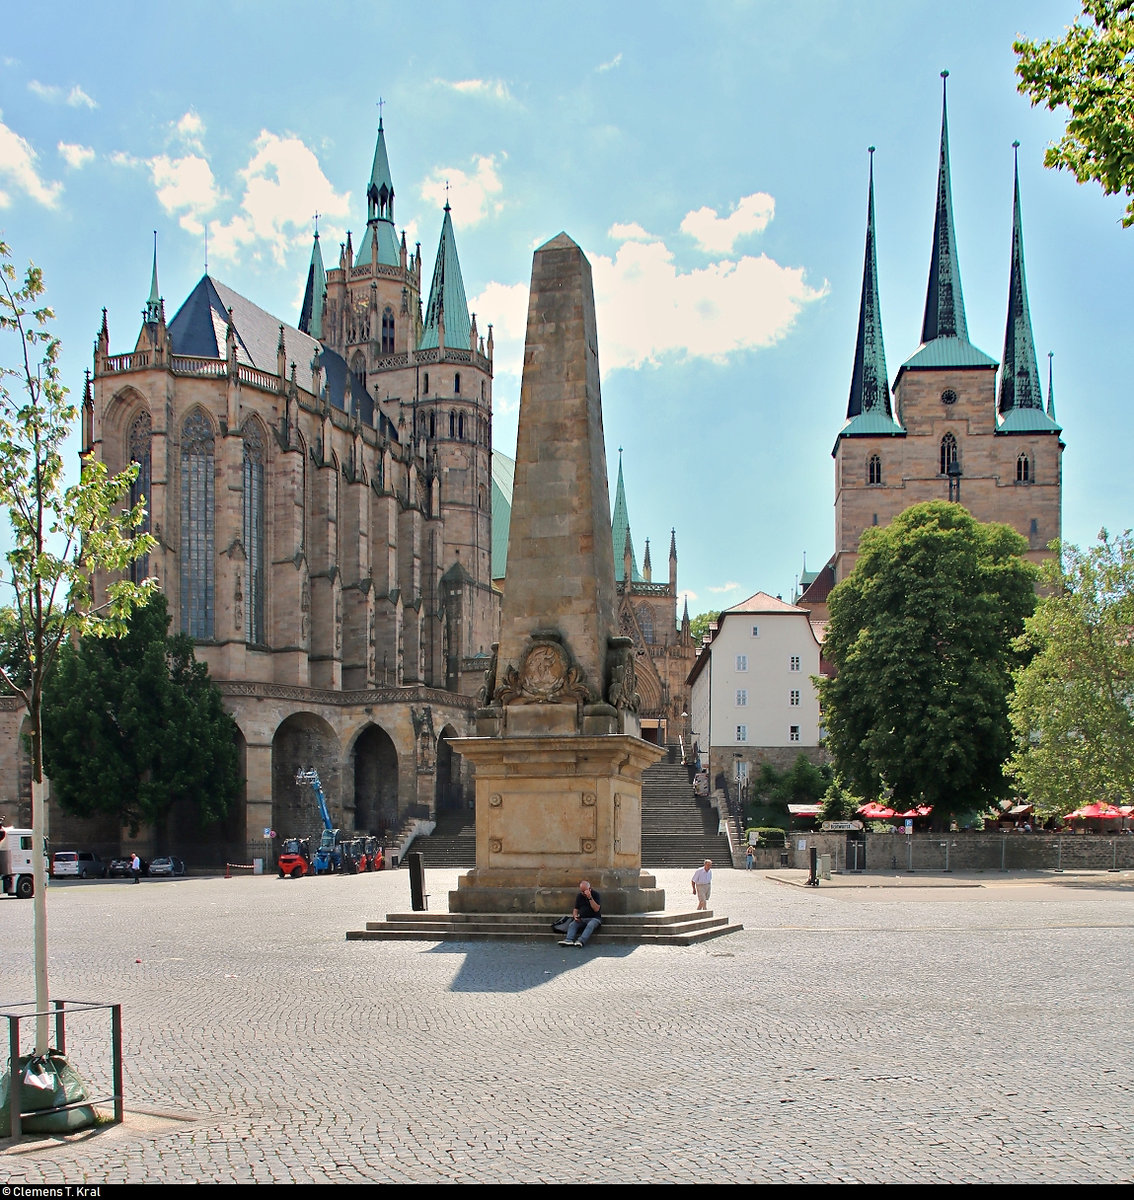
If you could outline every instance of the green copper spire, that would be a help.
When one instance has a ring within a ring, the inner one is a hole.
[[[1049,365],[1048,395],[1047,406],[1047,414],[1051,421],[1055,423],[1056,419],[1054,400],[1052,376],[1052,364],[1053,352],[1048,351]]]
[[[1003,415],[1014,409],[1034,409],[1043,412],[1043,396],[1039,379],[1027,293],[1024,260],[1018,165],[1018,142],[1014,142],[1014,180],[1013,229],[1007,316],[998,401],[998,410]]]
[[[946,82],[949,71],[942,71],[943,95],[939,171],[934,236],[922,333],[922,343],[928,343],[939,337],[956,337],[963,341],[968,340],[952,210],[946,102]]]
[[[892,412],[882,330],[876,259],[873,160],[874,149],[872,145],[869,149],[870,158],[867,225],[856,351],[847,412],[848,419],[867,413],[892,416]]]
[[[158,285],[157,258],[157,233],[155,229],[151,286],[150,293],[144,311],[144,319],[146,323],[157,323],[161,318],[161,302]]]
[[[629,544],[631,557],[631,582],[641,582],[642,578],[639,572],[630,531],[622,465],[622,448],[619,447],[619,461],[614,509],[612,516],[612,542],[614,554],[615,576],[616,582],[625,582],[624,560],[626,548]]]
[[[326,275],[321,253],[317,223],[318,215],[316,212],[314,239],[308,274],[298,327],[301,331],[318,340],[323,336],[322,325],[326,287]]]
[[[446,346],[466,350],[470,348],[471,324],[448,202],[445,203],[442,229],[419,349],[438,348],[440,341],[440,325],[444,321],[444,342]]]
[[[354,265],[365,266],[371,262],[375,241],[377,245],[377,261],[386,265],[398,265],[400,261],[400,248],[394,225],[394,192],[381,116],[370,179],[366,190],[368,211],[366,228],[354,258]]]

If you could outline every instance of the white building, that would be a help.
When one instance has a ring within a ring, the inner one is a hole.
[[[708,767],[710,788],[720,787],[722,774],[731,788],[737,782],[744,783],[761,763],[768,762],[781,771],[791,766],[801,752],[816,763],[823,761],[818,698],[812,678],[820,673],[820,647],[806,610],[760,591],[746,600],[720,613],[697,657],[687,680],[691,690],[690,737],[698,748],[702,767]]]

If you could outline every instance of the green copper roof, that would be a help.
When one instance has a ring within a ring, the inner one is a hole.
[[[418,349],[438,348],[440,320],[444,318],[446,346],[469,349],[471,324],[459,262],[448,201],[446,202],[442,227],[423,330]]]
[[[1049,351],[1049,382],[1048,391],[1047,414],[1054,423],[1056,419],[1053,390],[1052,373],[1052,352]]]
[[[1036,359],[1025,277],[1018,166],[1018,160],[1014,168],[1013,228],[1008,305],[998,402],[998,411],[1005,415],[1014,410],[1033,410],[1046,418]]]
[[[1061,427],[1043,409],[1027,408],[1015,408],[1004,414],[997,428],[997,433],[1057,432],[1061,432]]]
[[[322,324],[326,285],[326,276],[320,248],[318,231],[316,227],[308,274],[298,327],[302,331],[317,339],[322,339]]]
[[[622,451],[620,447],[615,502],[612,517],[612,540],[614,553],[615,575],[616,582],[625,582],[625,571],[624,566],[625,550],[629,539],[631,559],[631,582],[642,582],[642,577],[639,571],[634,553],[629,523],[622,467]]]
[[[945,82],[949,72],[942,71],[943,90],[939,172],[934,234],[920,348],[901,368],[995,366],[996,361],[969,344],[964,307],[952,209]]]
[[[377,262],[387,265],[398,265],[400,261],[400,246],[394,224],[394,193],[382,122],[380,117],[376,146],[370,179],[367,189],[367,226],[353,261],[361,266],[371,261],[373,244],[377,241]]]

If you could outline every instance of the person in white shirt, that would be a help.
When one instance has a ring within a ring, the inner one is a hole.
[[[697,910],[705,910],[711,893],[712,875],[712,863],[711,859],[705,859],[702,867],[694,872],[691,880],[693,892],[697,897]]]

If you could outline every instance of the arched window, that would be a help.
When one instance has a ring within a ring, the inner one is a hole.
[[[465,434],[465,419],[463,411],[462,413],[458,414],[457,427],[457,435],[459,440],[464,440]]]
[[[215,555],[214,550],[214,437],[211,425],[202,411],[196,409],[184,421],[181,432],[180,471],[180,520],[181,532],[180,579],[180,630],[197,640],[213,639],[214,634]]]
[[[265,556],[264,551],[264,506],[265,450],[263,437],[258,422],[248,421],[243,432],[243,537],[246,556],[245,569],[245,640],[250,644],[263,644],[265,640],[264,627]]]
[[[358,351],[352,357],[350,367],[351,372],[356,376],[361,384],[365,387],[366,379],[366,369],[365,358],[362,352]],[[346,388],[349,396],[349,381]],[[344,397],[345,402],[348,397]]]
[[[431,439],[436,437],[436,415],[434,411],[429,412],[429,436]]]
[[[882,467],[881,460],[879,455],[872,455],[868,462],[868,484],[882,484]]]
[[[1031,480],[1030,461],[1027,454],[1022,452],[1018,455],[1016,466],[1016,478],[1017,482],[1027,483]]]
[[[429,375],[426,371],[423,376],[423,395],[427,395],[429,391]]]
[[[455,411],[450,411],[449,418],[449,435],[451,439],[456,436],[456,415]]]
[[[152,497],[151,490],[152,468],[151,450],[152,438],[152,427],[150,413],[144,409],[135,418],[131,426],[129,437],[129,460],[138,465],[138,474],[131,487],[129,500],[131,508],[141,501],[145,502],[145,515],[142,525],[134,534],[150,533],[152,526]],[[132,582],[139,583],[149,576],[149,554],[144,554],[130,563],[130,578]]]
[[[951,433],[946,433],[941,441],[940,452],[940,474],[944,475],[948,473],[949,464],[958,461],[958,450],[955,436]]]
[[[655,633],[653,613],[649,606],[643,605],[636,610],[636,614],[644,642],[648,644],[653,644],[655,640]]]
[[[395,325],[393,310],[388,307],[383,310],[381,329],[381,345],[383,354],[389,354],[394,352]]]
[[[459,372],[454,375],[454,395],[461,395],[461,377]]]

